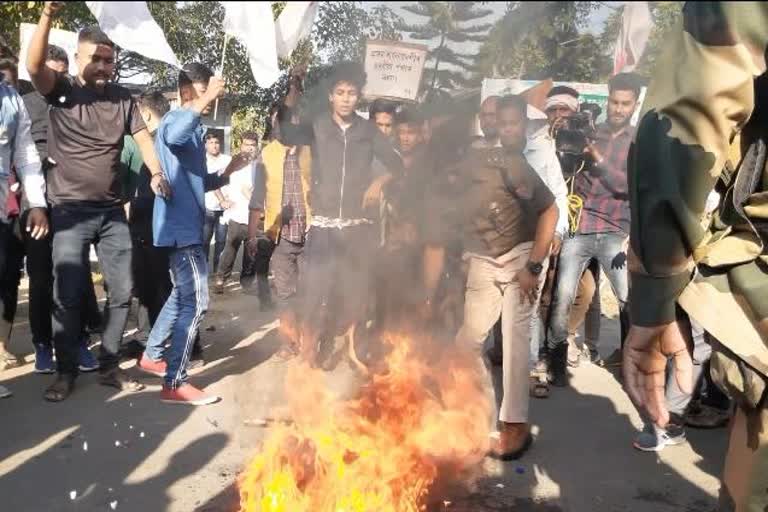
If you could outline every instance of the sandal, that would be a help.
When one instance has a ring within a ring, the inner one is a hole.
[[[9,369],[16,368],[22,365],[21,359],[12,353],[7,351],[2,351],[0,354],[0,370],[5,370]]]
[[[44,391],[44,400],[51,402],[60,402],[65,400],[70,396],[74,389],[75,376],[59,374],[55,382]]]
[[[545,375],[542,379],[542,377],[537,375],[532,375],[530,379],[530,396],[534,398],[541,399],[545,399],[549,397],[550,392],[548,380]]]
[[[105,373],[100,376],[100,384],[106,386],[115,388],[121,391],[127,391],[136,392],[144,389],[144,385],[129,376],[124,370],[118,368]]]

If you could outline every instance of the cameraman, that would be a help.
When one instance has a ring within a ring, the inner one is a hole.
[[[574,302],[568,317],[568,345],[567,358],[569,366],[578,366],[582,354],[575,342],[578,330],[583,324],[585,333],[584,354],[588,360],[599,363],[599,356],[595,347],[600,336],[600,319],[601,315],[600,294],[595,292],[599,289],[599,267],[593,258],[580,278]],[[566,125],[569,119],[579,112],[579,94],[575,89],[565,86],[555,86],[548,93],[544,108],[550,125],[550,130],[553,135]],[[553,299],[558,258],[563,236],[556,236],[550,268],[542,295],[540,317],[547,323]],[[583,155],[579,155],[577,163],[558,152],[570,194],[572,193],[573,173],[583,160]],[[569,223],[569,216],[565,213],[563,221]]]
[[[627,178],[627,154],[635,132],[629,122],[637,106],[640,87],[634,75],[621,73],[609,80],[609,95],[607,111],[607,123],[597,126],[593,141],[587,145],[583,168],[577,168],[572,190],[582,201],[571,235],[563,241],[554,304],[550,321],[552,347],[549,364],[554,386],[568,386],[568,374],[566,368],[568,325],[568,316],[574,301],[579,281],[590,260],[596,259],[608,278],[618,301],[621,314],[622,340],[626,331],[626,306],[628,294],[628,278],[626,266],[626,255],[630,220]]]

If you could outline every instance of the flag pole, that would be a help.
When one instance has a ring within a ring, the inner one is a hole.
[[[225,37],[224,42],[222,54],[220,66],[218,71],[218,75],[223,78],[223,72],[227,47],[230,36],[228,33],[225,33]],[[219,100],[218,98],[215,100],[214,113],[214,122],[217,118]]]

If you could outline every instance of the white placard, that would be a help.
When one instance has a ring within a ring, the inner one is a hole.
[[[367,76],[367,82],[363,94],[368,98],[388,98],[412,101],[416,100],[427,54],[427,47],[423,45],[382,40],[368,40],[366,46],[365,69]]]
[[[69,60],[69,74],[73,76],[77,76],[77,66],[75,60],[75,56],[77,48],[78,33],[56,29],[51,29],[49,36],[49,43],[61,47],[67,53]],[[20,24],[20,43],[19,66],[19,79],[29,81],[30,79],[26,66],[27,55],[29,46],[34,32],[36,28],[36,24],[25,23]]]

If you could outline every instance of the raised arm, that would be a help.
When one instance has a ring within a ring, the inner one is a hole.
[[[26,65],[32,82],[37,91],[44,96],[53,91],[57,77],[56,73],[45,65],[47,53],[49,33],[51,28],[52,20],[58,11],[63,6],[63,2],[45,2],[41,16],[29,46]]]

